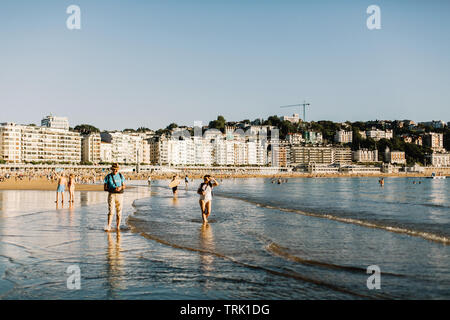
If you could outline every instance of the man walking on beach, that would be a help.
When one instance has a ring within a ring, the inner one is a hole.
[[[212,191],[213,188],[219,185],[219,183],[213,178],[209,175],[205,175],[204,178],[204,182],[200,184],[199,188],[197,192],[199,195],[200,193],[200,198],[199,202],[201,209],[202,213],[202,217],[203,223],[207,223],[208,221],[207,219],[211,213]]]
[[[125,187],[125,179],[121,173],[119,173],[119,165],[116,163],[111,166],[111,173],[106,176],[104,180],[104,190],[108,192],[108,223],[106,227],[105,226],[105,231],[110,231],[111,227],[112,219],[115,206],[116,212],[116,220],[117,232],[119,232],[122,211],[123,205],[123,194]]]

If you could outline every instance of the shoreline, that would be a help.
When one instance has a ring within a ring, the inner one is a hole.
[[[318,174],[304,173],[291,173],[282,172],[275,174],[221,174],[222,173],[214,174],[213,172],[209,173],[205,173],[199,174],[187,174],[190,179],[202,179],[205,174],[209,174],[217,178],[225,179],[246,178],[300,178],[344,178],[352,177],[350,178],[369,177],[375,178],[384,177],[400,177],[423,178],[429,178],[430,175],[419,173],[387,173],[365,174],[353,174],[341,173],[337,174],[329,173]],[[151,174],[152,180],[164,180],[171,179],[175,174],[172,173],[168,174]],[[147,180],[149,174],[134,174],[129,176],[133,180]],[[183,178],[187,173],[179,174],[178,177]]]
[[[389,177],[396,178],[429,178],[429,175],[414,173],[399,173],[361,174],[320,174],[298,173],[279,173],[275,175],[271,174],[211,174],[218,179],[237,179],[260,178],[270,179],[285,178],[359,178],[366,177],[371,178]],[[39,178],[31,180],[25,178],[21,180],[11,180],[0,182],[0,190],[23,190],[56,191],[57,187],[57,183],[53,181],[49,181],[44,178]],[[74,191],[103,191],[103,184],[77,184]],[[147,181],[149,174],[124,174],[127,178],[132,180]],[[167,180],[172,178],[173,174],[151,174],[152,181],[163,180]],[[202,179],[204,173],[200,174],[188,174],[190,180],[198,179]],[[184,174],[178,176],[183,180]]]

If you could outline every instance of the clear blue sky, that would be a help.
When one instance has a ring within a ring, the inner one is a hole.
[[[196,119],[206,123],[221,114],[228,120],[252,119],[274,115],[290,114],[300,109],[279,109],[280,105],[293,104],[306,99],[312,104],[307,113],[307,120],[355,121],[377,119],[450,120],[450,1],[378,0],[363,1],[237,0],[160,0],[156,1],[44,0],[6,0],[0,2],[0,122],[38,123],[45,114],[69,116],[71,125],[86,123],[108,130],[144,126],[156,129],[173,122],[191,126]],[[72,4],[80,5],[82,30],[69,31],[66,27],[66,8]],[[369,31],[366,26],[366,8],[372,4],[380,5],[382,30]]]

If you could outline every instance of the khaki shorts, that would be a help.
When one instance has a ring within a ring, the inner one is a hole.
[[[116,214],[117,218],[121,217],[122,213],[123,203],[123,192],[122,194],[116,193],[109,193],[108,196],[108,206],[109,210],[108,213],[108,217],[114,214],[114,206],[116,210]]]

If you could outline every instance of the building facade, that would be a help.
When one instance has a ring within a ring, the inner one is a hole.
[[[372,128],[371,130],[367,130],[366,133],[366,138],[371,138],[375,140],[376,141],[378,141],[382,139],[388,139],[388,140],[393,138],[393,130],[389,129],[383,130]]]
[[[363,162],[361,163],[368,162],[378,162],[378,150],[375,150],[362,149],[354,151],[353,151],[352,155],[353,157],[353,161],[358,162]]]
[[[336,132],[334,139],[336,143],[340,143],[343,144],[348,143],[352,143],[353,133],[352,131],[350,131],[340,130]]]
[[[293,145],[290,149],[290,162],[292,166],[305,166],[310,163],[323,164],[332,164],[334,160],[333,149],[330,147],[316,147]]]
[[[352,152],[351,148],[333,148],[333,163],[338,164],[344,165],[345,164],[351,164],[352,162]]]
[[[444,138],[442,133],[437,133],[431,132],[426,134],[425,134],[423,138],[423,143],[424,145],[429,147],[435,152],[443,152],[445,151],[444,146]]]
[[[92,133],[90,134],[81,136],[81,161],[84,163],[89,163],[98,164],[101,160],[101,138],[100,133]]]
[[[0,127],[1,145],[0,150],[0,159],[12,163],[31,163],[35,162],[58,163],[81,163],[81,137],[79,133],[66,130],[46,127],[18,125],[14,123],[2,123]]]
[[[323,142],[323,137],[321,132],[310,131],[306,131],[303,133],[303,137],[305,141],[305,143],[310,144],[322,144]]]
[[[280,117],[281,121],[288,121],[294,124],[298,123],[300,121],[299,114],[294,114],[291,116],[282,116]]]
[[[41,120],[41,126],[44,127],[53,128],[58,129],[69,130],[69,121],[67,117],[60,117],[52,116],[50,115]]]
[[[401,151],[391,151],[388,146],[387,148],[386,146],[384,158],[385,156],[385,162],[392,164],[406,164],[405,152]]]
[[[433,152],[432,154],[428,156],[429,161],[433,167],[450,167],[450,152]]]

